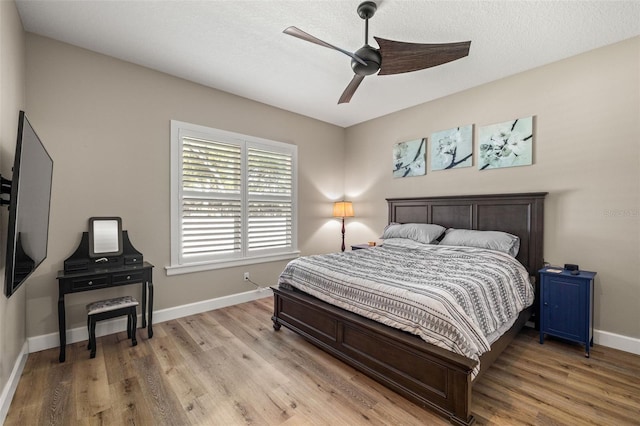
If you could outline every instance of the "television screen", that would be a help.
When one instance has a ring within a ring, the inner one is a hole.
[[[24,112],[20,110],[17,139],[9,204],[9,214],[7,238],[7,246],[5,270],[5,293],[8,298],[16,290],[47,256],[47,249],[53,162],[51,158],[28,120]]]

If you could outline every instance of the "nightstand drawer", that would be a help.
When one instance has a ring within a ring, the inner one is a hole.
[[[112,279],[112,284],[115,285],[130,283],[135,283],[144,281],[145,275],[145,271],[139,271],[135,272],[130,272],[118,274],[113,274]]]
[[[86,290],[84,289],[105,287],[109,285],[109,275],[100,275],[98,276],[93,276],[90,278],[83,278],[73,279],[71,282],[71,291]]]

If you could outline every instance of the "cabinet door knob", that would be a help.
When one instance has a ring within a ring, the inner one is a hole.
[[[93,283],[93,281],[89,281],[88,284],[88,285],[92,285]]]
[[[548,306],[548,302],[544,302],[544,306]]]
[[[131,277],[129,274],[126,278],[127,280],[131,279]]]

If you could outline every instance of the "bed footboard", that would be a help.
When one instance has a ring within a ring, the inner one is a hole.
[[[472,380],[471,375],[475,361],[427,343],[413,335],[394,329],[333,306],[300,292],[274,287],[274,305],[273,326],[276,331],[284,326],[301,335],[310,342],[422,407],[430,409],[447,418],[454,424],[469,425],[476,421],[470,413]]]

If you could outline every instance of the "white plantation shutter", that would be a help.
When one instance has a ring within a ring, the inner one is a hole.
[[[198,265],[200,271],[203,264],[216,264],[210,267],[235,266],[235,262],[280,260],[297,256],[295,203],[296,191],[296,146],[269,141],[178,122],[172,120],[172,266],[167,268],[168,274],[181,272],[171,272],[171,268],[180,268],[191,265]]]
[[[242,188],[242,152],[239,146],[188,137],[182,137],[182,257],[187,260],[191,257],[233,253],[239,253],[242,249],[242,202],[241,198]]]
[[[248,192],[248,237],[247,241],[249,250],[264,250],[291,246],[292,228],[292,155],[287,153],[278,153],[259,149],[249,148],[248,153],[248,174],[247,178]]]

